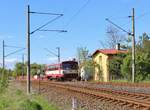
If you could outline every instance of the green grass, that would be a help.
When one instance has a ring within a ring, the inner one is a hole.
[[[145,81],[141,81],[141,83],[146,83],[150,84],[150,80],[143,80]]]
[[[35,95],[27,96],[26,93],[25,93],[19,89],[15,88],[17,87],[10,86],[2,93],[0,93],[0,110],[58,110],[58,108],[48,103],[48,101],[43,98],[43,97],[39,95]]]

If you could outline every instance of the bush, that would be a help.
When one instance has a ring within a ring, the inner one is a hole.
[[[29,96],[21,90],[19,89],[15,89],[19,86],[16,86],[10,83],[11,85],[6,88],[5,91],[0,94],[0,110],[57,110],[59,109],[54,106],[50,104],[49,103],[47,100],[45,100],[42,96],[38,95],[31,95]]]
[[[2,76],[4,77],[0,77],[0,93],[1,93],[5,90],[8,85],[8,82],[7,75]]]
[[[23,110],[42,110],[42,108],[37,102],[33,101],[32,101],[28,99],[29,100],[25,100],[21,105]]]

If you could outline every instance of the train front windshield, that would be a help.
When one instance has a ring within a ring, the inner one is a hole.
[[[78,68],[78,63],[76,62],[63,62],[62,65],[63,69],[66,70],[77,70]]]

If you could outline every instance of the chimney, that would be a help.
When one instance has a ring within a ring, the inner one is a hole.
[[[116,50],[120,50],[120,43],[117,43],[116,46]]]

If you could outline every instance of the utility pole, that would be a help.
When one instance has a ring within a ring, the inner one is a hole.
[[[30,7],[28,4],[27,11],[27,94],[30,94],[30,85],[31,87],[30,80]]]
[[[57,53],[58,61],[58,65],[60,62],[60,47],[55,48],[58,49],[58,55]],[[61,71],[60,70],[60,66],[59,69],[59,75]]]
[[[46,48],[44,48],[46,51],[55,56],[58,58],[58,63],[60,63],[60,47],[56,47],[57,51],[57,54],[53,52]]]
[[[22,54],[22,79],[24,76],[24,54]]]
[[[3,39],[3,72],[5,68],[5,44]]]
[[[134,84],[135,78],[135,16],[134,7],[132,10],[132,81]]]
[[[3,68],[2,75],[2,80],[4,78],[5,68],[5,44],[3,39],[3,65],[2,63]]]
[[[57,47],[58,51],[58,56],[57,54],[58,58],[58,63],[60,63],[60,47]]]
[[[135,12],[133,7],[132,11],[132,15],[128,17],[132,18],[132,33],[127,31],[120,26],[119,26],[107,18],[106,19],[107,21],[115,26],[119,29],[126,33],[127,33],[127,34],[132,36],[132,81],[134,84],[135,80]]]
[[[3,69],[2,74],[2,78],[3,78],[5,70],[5,58],[20,51],[24,50],[25,48],[18,47],[16,46],[12,46],[6,45],[4,39],[3,41],[3,47],[2,45],[3,53],[3,60],[2,67]],[[20,49],[15,51],[7,54],[5,56],[5,47],[19,48],[22,48]]]
[[[30,7],[28,4],[27,11],[27,35],[26,36],[27,42],[26,47],[27,45],[27,94],[30,94],[31,83],[30,78],[30,35],[33,34],[38,31],[52,31],[63,32],[67,32],[64,30],[48,30],[50,29],[46,30],[48,29],[43,29],[44,27],[58,19],[64,15],[62,14],[50,13],[40,12],[36,12],[30,11]],[[49,15],[57,16],[56,17],[42,25],[38,27],[33,31],[30,32],[30,13],[33,14]]]

